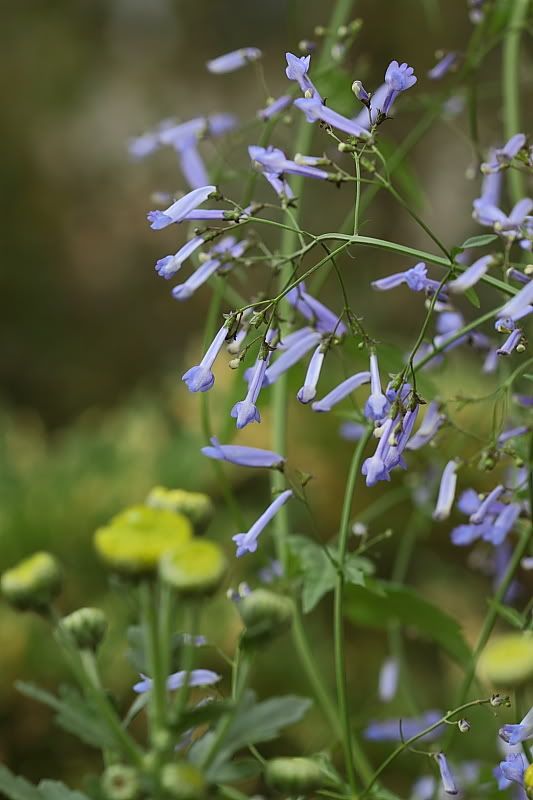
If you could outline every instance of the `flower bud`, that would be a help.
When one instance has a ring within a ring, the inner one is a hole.
[[[94,537],[95,548],[102,560],[111,568],[119,573],[131,576],[138,576],[154,573],[163,554],[182,546],[192,537],[192,527],[190,521],[183,515],[159,508],[154,508],[139,505],[130,508],[113,518],[108,525],[97,530]]]
[[[459,730],[461,733],[465,733],[469,732],[471,728],[471,724],[470,723],[467,719],[463,718],[457,722],[457,726]]]
[[[162,768],[160,778],[161,786],[163,790],[177,800],[200,800],[204,797],[206,789],[205,781],[200,771],[194,765],[184,762],[167,764]]]
[[[491,696],[490,701],[490,705],[494,707],[498,707],[503,706],[509,707],[511,705],[509,697],[498,693],[496,693]]]
[[[281,634],[290,627],[292,620],[293,607],[290,599],[276,594],[266,589],[260,588],[243,597],[239,604],[238,608],[246,629],[243,635],[243,642],[249,644],[264,643]]]
[[[107,621],[103,612],[99,608],[85,607],[77,610],[65,617],[60,622],[60,626],[73,640],[78,648],[89,650],[96,651],[104,638],[107,628]]]
[[[23,610],[30,609],[41,612],[46,609],[54,598],[60,592],[62,584],[62,571],[58,562],[51,554],[43,551],[34,554],[3,574],[0,580],[0,586],[2,593],[7,601],[16,608]]]
[[[523,777],[524,787],[527,797],[532,800],[533,796],[533,764],[530,764],[526,769]]]
[[[210,594],[215,591],[223,580],[227,567],[227,561],[222,549],[217,543],[205,540],[192,540],[182,547],[166,554],[161,560],[160,569],[160,575],[162,580],[184,596]]]
[[[308,794],[326,786],[328,782],[326,777],[316,762],[309,758],[297,757],[293,758],[281,757],[269,761],[265,768],[265,779],[270,786],[278,790],[291,795]]]
[[[364,87],[361,81],[355,80],[352,84],[352,91],[358,100],[368,107],[370,104],[370,96]]]
[[[214,513],[214,508],[210,497],[204,493],[196,492],[192,492],[180,489],[170,490],[160,486],[152,488],[145,503],[153,508],[160,508],[185,515],[193,524],[196,530],[204,529],[212,518]]]
[[[139,796],[141,788],[140,778],[137,772],[134,768],[121,764],[115,764],[106,768],[101,779],[101,784],[104,795],[109,800],[134,800]]]
[[[529,681],[533,676],[533,636],[529,633],[509,633],[493,637],[481,655],[478,662],[478,671],[481,678],[490,684],[506,687],[514,687]]]

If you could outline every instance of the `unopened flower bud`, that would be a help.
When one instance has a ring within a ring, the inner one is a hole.
[[[74,641],[78,648],[96,651],[104,638],[107,628],[107,621],[103,612],[99,608],[86,607],[77,610],[65,617],[60,622],[60,626]]]
[[[319,37],[325,36],[326,32],[326,28],[323,26],[316,26],[314,30],[314,34]]]
[[[365,89],[361,81],[355,80],[352,84],[352,91],[357,98],[367,107],[370,105],[370,96]]]
[[[203,776],[196,766],[185,762],[166,764],[161,771],[160,778],[161,786],[165,792],[177,800],[200,800],[205,796],[206,788],[206,784]]]
[[[310,40],[301,40],[298,45],[299,52],[306,54],[313,52],[316,48],[316,43]]]
[[[147,505],[185,515],[193,524],[196,530],[203,530],[213,517],[214,509],[211,498],[206,494],[199,492],[193,492],[181,489],[175,489],[171,490],[158,486],[152,489],[146,501]]]
[[[212,593],[218,588],[226,573],[227,563],[223,550],[217,543],[205,540],[192,540],[182,547],[163,556],[160,566],[160,575],[162,580],[182,595],[189,596],[208,595]]]
[[[62,571],[58,562],[51,554],[43,551],[36,553],[24,560],[8,571],[4,572],[0,580],[0,586],[2,593],[7,601],[16,608],[23,610],[30,609],[41,612],[45,610],[61,590],[62,582]]]
[[[467,719],[463,718],[457,722],[457,726],[459,730],[461,733],[465,733],[469,732],[471,728],[471,724],[470,723]]]
[[[308,794],[328,785],[328,780],[316,762],[309,758],[297,757],[293,758],[283,757],[274,759],[266,763],[265,774],[266,782],[273,788],[290,795]]]
[[[506,706],[506,707],[510,706],[510,697],[496,693],[491,696],[490,701],[490,705],[494,707]]]
[[[481,678],[490,684],[506,687],[514,687],[529,682],[533,676],[533,636],[529,633],[509,633],[493,637],[480,656],[478,663],[478,671]]]
[[[139,796],[141,789],[141,784],[139,776],[137,772],[134,768],[121,764],[115,764],[106,768],[101,779],[101,784],[104,795],[109,800],[134,800]]]
[[[278,595],[268,590],[260,588],[252,592],[241,600],[238,607],[246,629],[243,635],[243,642],[247,644],[259,644],[267,642],[286,631],[290,627],[293,611],[292,602],[289,598]]]
[[[344,142],[340,142],[337,147],[338,151],[344,153],[352,153],[357,151],[357,149],[354,145]]]
[[[234,370],[239,368],[241,363],[241,358],[237,357],[232,359],[227,363],[229,367]]]

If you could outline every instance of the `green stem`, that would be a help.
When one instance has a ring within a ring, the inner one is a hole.
[[[182,715],[186,708],[189,695],[189,684],[190,674],[194,666],[195,648],[194,640],[199,626],[199,616],[201,607],[198,602],[193,600],[185,605],[184,612],[184,632],[188,635],[189,639],[183,646],[183,657],[182,668],[185,673],[183,684],[178,692],[172,717],[174,724],[178,724]]]
[[[520,131],[520,87],[519,64],[521,33],[526,20],[530,0],[514,0],[509,23],[503,42],[502,61],[502,83],[503,119],[505,138],[507,140]],[[508,176],[509,186],[512,202],[515,203],[525,195],[523,174],[517,169],[508,169]]]
[[[241,657],[238,666],[238,674],[235,680],[236,687],[234,701],[234,708],[221,719],[213,736],[211,744],[204,758],[201,766],[205,772],[212,764],[223,741],[232,723],[247,683],[250,665],[250,658]]]
[[[166,680],[167,676],[163,671],[158,630],[158,621],[155,606],[155,600],[150,584],[144,580],[139,587],[139,595],[141,611],[141,617],[144,640],[145,654],[147,661],[148,671],[153,684],[149,694],[149,712],[152,744],[156,743],[159,737],[158,735],[165,725],[166,707]]]
[[[339,531],[338,556],[338,568],[336,580],[334,599],[334,640],[335,668],[338,703],[343,729],[343,745],[348,779],[351,788],[355,793],[355,773],[354,758],[358,763],[358,769],[364,781],[368,781],[370,774],[370,768],[359,746],[353,739],[348,699],[346,672],[346,664],[344,642],[344,566],[347,550],[351,513],[356,483],[364,451],[372,435],[373,428],[369,427],[365,436],[361,438],[353,455],[346,484]]]

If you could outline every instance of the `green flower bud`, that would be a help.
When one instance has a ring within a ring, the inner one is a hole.
[[[533,799],[533,766],[531,763],[526,769],[524,773],[524,786],[526,793],[527,797],[531,800]]]
[[[115,764],[106,768],[102,776],[101,781],[102,789],[106,797],[110,800],[134,800],[140,795],[141,785],[139,775],[134,768],[120,764]]]
[[[181,594],[188,596],[195,595],[210,594],[216,590],[224,577],[227,567],[227,562],[222,548],[214,542],[205,540],[192,540],[180,548],[168,553],[161,559],[160,572],[161,579]]]
[[[281,634],[291,626],[293,610],[292,602],[289,598],[278,595],[266,589],[257,589],[244,597],[238,604],[238,608],[246,628],[243,635],[243,642],[249,644],[257,644],[264,643]]]
[[[42,611],[46,609],[54,598],[60,592],[62,584],[62,571],[57,559],[47,552],[37,552],[3,574],[0,580],[0,588],[6,600],[15,607],[22,610],[30,609],[38,611]]]
[[[197,530],[203,530],[213,517],[214,511],[214,507],[210,497],[204,493],[196,492],[192,492],[180,489],[176,489],[170,490],[160,486],[156,486],[151,490],[146,501],[147,505],[183,514],[190,519]]]
[[[201,773],[196,767],[188,763],[182,762],[165,765],[161,772],[160,780],[162,788],[170,795],[177,800],[200,800],[204,797],[206,789],[205,781]]]
[[[481,678],[492,685],[504,687],[513,687],[530,681],[533,677],[533,635],[529,633],[509,633],[494,637],[484,650],[478,661],[478,671]]]
[[[265,769],[265,779],[270,786],[280,791],[296,795],[310,793],[325,787],[329,782],[317,763],[311,759],[298,757],[293,758],[283,757],[274,759],[268,762]]]
[[[192,537],[192,526],[187,517],[167,510],[138,505],[130,508],[114,517],[108,525],[97,530],[94,537],[95,548],[103,561],[110,567],[119,573],[136,576],[155,572],[162,556],[166,553],[186,544]]]
[[[107,628],[107,621],[103,612],[97,608],[86,607],[77,610],[62,619],[59,626],[72,638],[78,648],[96,651],[104,638]]]

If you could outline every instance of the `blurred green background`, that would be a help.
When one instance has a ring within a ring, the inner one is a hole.
[[[183,190],[174,156],[168,150],[137,164],[128,159],[126,141],[171,116],[182,120],[212,111],[231,111],[248,121],[265,102],[266,92],[253,69],[219,77],[207,74],[205,60],[244,45],[262,48],[268,91],[274,96],[285,88],[284,53],[328,19],[333,3],[325,0],[55,0],[25,0],[3,6],[0,33],[0,124],[2,269],[0,275],[0,569],[40,547],[60,555],[69,577],[61,605],[66,612],[82,604],[109,604],[106,578],[91,550],[92,530],[126,505],[141,501],[154,484],[210,491],[217,503],[216,533],[228,541],[236,527],[224,509],[216,475],[198,452],[202,442],[199,399],[184,391],[178,376],[198,358],[210,289],[200,290],[190,302],[178,305],[152,268],[158,258],[178,248],[187,231],[151,232],[145,219],[153,192]],[[347,60],[343,103],[357,103],[346,89],[356,77],[375,88],[392,57],[412,63],[420,81],[383,134],[392,153],[413,130],[427,106],[426,71],[433,65],[435,49],[462,49],[471,31],[464,0],[355,0],[354,12],[365,24]],[[81,771],[95,765],[93,754],[52,727],[51,714],[12,691],[18,676],[54,687],[65,674],[43,622],[2,609],[0,613],[0,759],[32,778],[59,777],[76,782]],[[398,177],[401,189],[448,246],[479,232],[470,217],[471,200],[479,193],[466,113],[426,130]],[[360,249],[340,261],[355,312],[363,314],[370,333],[394,347],[390,365],[411,345],[423,318],[420,297],[404,294],[384,297],[368,291],[369,279],[411,266],[406,260]],[[326,538],[336,530],[350,445],[335,438],[339,420],[322,418],[309,427],[309,410],[291,406],[291,460],[316,476],[311,495],[320,530]],[[418,552],[408,579],[444,609],[460,617],[470,640],[485,609],[486,578],[469,570],[464,553],[452,551],[446,526],[439,526]],[[383,634],[353,629],[349,642],[353,704],[361,717],[377,714],[376,674],[387,647]],[[432,250],[429,239],[391,199],[380,195],[363,217],[363,232]],[[443,704],[442,692],[457,678],[452,668],[427,644],[413,642],[410,662],[420,686],[420,706]],[[430,393],[483,395],[495,384],[481,374],[474,356],[456,353],[447,367],[428,377]],[[319,231],[337,229],[350,206],[350,188],[312,187],[305,207],[306,227]],[[482,147],[501,142],[498,52],[489,57],[480,93],[479,126]],[[204,153],[223,160],[227,194],[236,193],[246,162],[245,145],[258,141],[259,125]],[[268,653],[256,678],[261,691],[304,691],[298,665],[278,656]],[[411,516],[408,498],[378,521],[378,530],[392,525],[396,535],[377,550],[379,572],[387,577],[397,540]],[[249,521],[269,497],[264,478],[229,472]],[[113,634],[103,654],[109,684],[127,693],[135,674],[126,672]],[[238,625],[236,615],[217,605],[207,626],[223,649],[230,653]],[[312,618],[311,629],[324,668],[330,671],[329,606],[326,600]],[[214,429],[221,430],[220,408],[229,408],[234,376],[225,367],[217,371]],[[490,426],[489,405],[457,410],[456,422],[486,436]],[[318,715],[314,725],[301,726],[293,735],[306,750],[328,743]],[[240,437],[242,442],[268,446],[269,412],[263,424]],[[531,89],[531,52],[524,51],[524,94]],[[329,302],[340,304],[336,285],[330,280],[323,291]],[[286,127],[277,139],[291,152],[292,128]],[[364,493],[357,508],[365,507],[384,491]],[[304,533],[309,521],[302,512],[297,524]],[[231,579],[237,583],[245,567],[239,565]],[[223,667],[215,654],[206,666]]]

